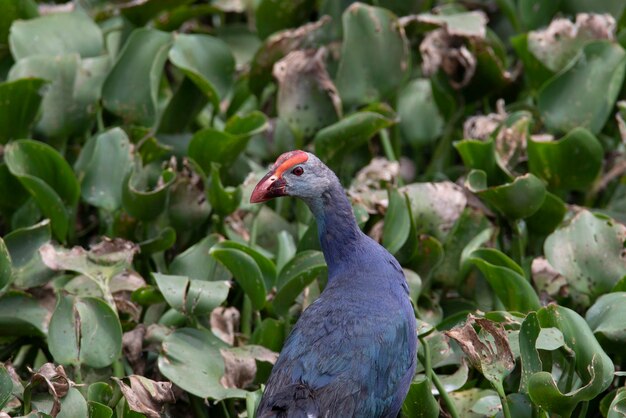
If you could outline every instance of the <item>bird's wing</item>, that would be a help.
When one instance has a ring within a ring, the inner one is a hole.
[[[411,320],[397,303],[387,305],[373,299],[371,306],[364,306],[362,298],[343,298],[334,301],[332,297],[319,299],[304,312],[288,339],[274,368],[258,411],[272,410],[279,401],[290,397],[289,392],[295,383],[306,385],[311,390],[312,398],[316,402],[321,417],[327,416],[385,416],[388,409],[395,407],[399,387],[414,368],[414,362],[411,338],[415,338],[413,328],[407,324]],[[370,411],[364,415],[358,411]]]

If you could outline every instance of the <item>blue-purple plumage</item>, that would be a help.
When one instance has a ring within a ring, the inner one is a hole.
[[[304,169],[304,173],[296,176],[284,169],[289,157],[281,159],[283,194],[302,198],[312,210],[317,220],[320,242],[328,267],[328,284],[317,300],[304,311],[288,338],[273,369],[256,415],[265,418],[357,417],[368,418],[385,417],[396,418],[415,371],[417,342],[416,323],[403,272],[395,258],[358,228],[349,202],[336,176],[311,153],[308,158],[303,164],[301,154],[296,165]],[[262,181],[257,188],[270,188]]]

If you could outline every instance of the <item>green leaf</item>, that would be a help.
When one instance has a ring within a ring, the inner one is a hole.
[[[301,292],[317,278],[326,273],[327,267],[322,253],[314,250],[306,250],[299,253],[282,268],[279,274],[276,286],[277,290],[276,294],[272,302],[272,306],[279,315],[286,315],[290,307]]]
[[[614,351],[619,352],[626,342],[626,326],[623,320],[626,315],[626,292],[616,292],[603,295],[599,297],[586,313],[585,318],[590,327],[603,346]]]
[[[172,43],[172,34],[145,28],[141,28],[133,31],[119,55],[104,84],[102,91],[103,104],[106,109],[123,119],[126,123],[152,127],[156,124],[158,117],[157,99],[158,89],[167,55]],[[131,84],[133,88],[127,88]]]
[[[226,124],[225,131],[220,131],[214,128],[206,128],[196,132],[189,143],[188,154],[205,172],[210,172],[212,163],[218,163],[226,167],[230,166],[246,147],[251,136],[261,132],[267,128],[267,118],[260,112],[254,111],[249,114],[244,116],[234,115]]]
[[[162,171],[160,176],[156,179],[152,176],[148,167],[143,169],[136,169],[132,174],[128,175],[123,185],[122,196],[122,201],[124,209],[131,215],[142,220],[152,220],[158,217],[166,207],[168,191],[176,177],[176,173],[168,169]]]
[[[220,178],[219,165],[211,162],[210,175],[207,181],[206,191],[208,199],[215,212],[221,216],[224,217],[234,212],[239,206],[242,199],[242,190],[240,186],[235,188],[231,187],[224,187]]]
[[[208,253],[220,262],[230,271],[237,282],[250,299],[252,303],[253,308],[259,310],[265,305],[267,292],[262,271],[258,264],[252,256],[245,252],[238,249],[214,246]]]
[[[113,415],[113,410],[106,405],[98,402],[92,401],[88,401],[88,408],[89,418],[111,418]]]
[[[344,37],[339,65],[336,78],[336,84],[343,102],[348,106],[353,106],[375,102],[384,99],[397,89],[404,81],[410,69],[410,58],[407,40],[403,29],[395,15],[385,9],[371,6],[361,3],[354,3],[344,11],[342,18]]]
[[[214,309],[222,304],[226,300],[230,287],[226,281],[213,281],[191,280],[184,276],[177,276],[152,273],[161,292],[170,306],[184,314],[189,315],[204,315],[209,313]]]
[[[51,220],[53,234],[60,240],[65,240],[72,221],[72,213],[78,201],[80,193],[78,182],[66,160],[55,150],[50,146],[40,142],[29,140],[18,140],[6,145],[4,159],[12,174],[17,177],[22,184],[34,198],[43,214]]]
[[[93,298],[77,298],[70,296],[59,296],[58,304],[50,321],[48,337],[49,349],[56,362],[67,365],[79,365],[83,364],[91,367],[100,368],[111,365],[121,355],[122,341],[122,330],[118,317],[111,307],[101,299]]]
[[[147,24],[152,19],[156,17],[163,12],[181,7],[193,2],[193,0],[149,0],[135,3],[130,3],[121,9],[123,16],[137,26],[142,26]]]
[[[545,185],[541,180],[532,174],[527,174],[517,177],[513,182],[498,186],[486,188],[486,175],[484,171],[474,170],[468,176],[465,186],[501,213],[508,219],[512,221],[528,217],[537,212],[542,205],[546,195]]]
[[[530,283],[524,276],[524,272],[514,261],[498,250],[485,248],[474,251],[471,255],[469,259],[483,274],[493,290],[508,311],[526,312],[539,309],[541,304],[537,295]]]
[[[82,59],[75,53],[70,53],[58,56],[44,55],[34,55],[19,60],[12,68],[9,74],[9,79],[38,78],[50,81],[49,87],[46,91],[42,103],[42,116],[36,125],[36,130],[46,137],[54,139],[59,143],[63,143],[68,137],[84,134],[91,126],[95,118],[102,85],[110,66],[110,59],[106,56]]]
[[[549,24],[553,17],[559,9],[561,0],[547,2],[540,0],[520,0],[518,3],[518,10],[520,19],[526,29],[534,29],[546,26]]]
[[[196,85],[213,104],[214,109],[220,109],[220,102],[230,90],[232,86],[235,67],[235,60],[227,44],[217,38],[206,35],[198,35],[176,34],[173,45],[169,52],[169,58],[172,63],[183,71]]]
[[[4,407],[7,402],[12,394],[13,386],[13,382],[8,372],[4,366],[0,366],[0,409]]]
[[[78,176],[81,180],[81,193],[84,200],[88,203],[111,212],[120,208],[122,204],[122,186],[125,179],[131,170],[133,161],[130,142],[125,132],[119,128],[115,128],[90,138],[84,146],[75,166]]]
[[[13,271],[11,257],[10,253],[3,239],[0,237],[0,293],[4,291],[8,286],[11,282],[13,278]]]
[[[610,405],[608,413],[607,418],[621,418],[626,417],[626,390],[620,389]]]
[[[96,23],[85,14],[76,12],[77,13],[56,13],[28,20],[19,20],[12,25],[9,40],[12,53],[16,61],[36,55],[56,56],[75,53],[84,58],[95,57],[104,54],[104,44],[102,32]]]
[[[407,396],[402,406],[403,417],[411,418],[438,418],[440,412],[438,403],[432,394],[432,388],[429,379],[420,379],[422,380],[412,382],[409,389]]]
[[[626,52],[617,44],[606,41],[599,41],[588,44],[584,47],[580,56],[571,66],[545,84],[538,94],[538,108],[543,117],[548,128],[556,131],[565,132],[575,128],[585,128],[595,134],[599,133],[609,117],[612,111],[623,81],[626,68]],[[604,94],[595,94],[600,91]]]
[[[169,273],[175,275],[186,276],[193,280],[218,281],[230,279],[228,273],[221,264],[211,257],[207,257],[211,248],[221,239],[217,234],[211,234],[196,243],[183,252],[177,255],[169,266]]]
[[[333,124],[319,131],[315,136],[314,141],[316,154],[321,158],[327,160],[338,158],[346,154],[363,145],[380,130],[393,125],[394,121],[378,113],[367,111],[361,111],[348,116]]]
[[[540,142],[530,139],[527,144],[528,162],[530,172],[548,183],[549,188],[560,189],[585,190],[592,185],[601,170],[604,152],[601,145],[596,137],[584,128],[575,128],[558,141]]]
[[[280,30],[299,26],[306,21],[313,8],[314,4],[314,0],[261,0],[256,8],[255,15],[255,21],[258,34],[262,39]]]
[[[558,197],[552,193],[546,192],[544,201],[539,209],[532,215],[525,220],[529,229],[529,230],[545,235],[554,231],[562,221],[567,211],[567,209],[563,201]]]
[[[520,329],[519,338],[520,353],[521,367],[520,392],[528,393],[528,381],[534,374],[542,371],[542,362],[539,353],[536,348],[536,343],[539,337],[541,331],[541,327],[536,312],[529,312],[523,322]]]
[[[46,283],[54,273],[43,264],[39,251],[40,248],[51,240],[51,230],[49,220],[45,220],[31,227],[21,228],[13,231],[9,234],[5,236],[4,240],[10,256],[12,264],[12,271],[13,285],[19,288],[28,288],[40,285]]]
[[[584,209],[572,219],[568,225],[556,230],[545,240],[544,251],[548,262],[562,275],[567,278],[569,286],[588,296],[593,300],[599,296],[610,291],[619,280],[626,275],[626,260],[622,257],[623,245],[626,234],[625,227],[606,218],[596,216]]]
[[[149,238],[139,243],[140,250],[142,254],[147,255],[147,254],[160,253],[169,249],[176,244],[176,232],[173,228],[168,226],[161,229],[157,231],[157,235],[149,237]]]
[[[400,90],[398,98],[398,112],[399,120],[398,127],[403,138],[414,147],[418,148],[432,144],[443,134],[444,124],[444,119],[438,108],[433,96],[430,80],[421,78],[413,80],[405,87]]]
[[[24,336],[36,336],[41,337],[46,335],[49,317],[49,312],[45,307],[41,305],[41,301],[37,300],[29,294],[15,291],[12,291],[0,297],[0,335],[7,337]]]
[[[579,402],[591,400],[608,388],[613,378],[614,366],[611,360],[602,349],[584,319],[575,312],[565,307],[552,304],[537,311],[537,317],[542,328],[554,327],[562,330],[566,345],[575,352],[574,368],[582,382],[580,387],[564,394],[556,383],[550,371],[543,371],[533,374],[528,381],[528,390],[531,401],[549,412],[557,413],[562,416],[569,416]]]
[[[277,272],[274,262],[259,252],[248,246],[234,241],[220,241],[213,246],[211,250],[234,249],[247,254],[252,257],[262,272],[266,289],[271,289],[276,283]]]
[[[465,166],[470,169],[479,170],[486,172],[488,186],[501,183],[507,176],[500,167],[497,162],[495,142],[491,137],[485,141],[473,139],[466,139],[453,143],[461,157]]]
[[[158,366],[161,373],[175,384],[184,390],[199,397],[220,400],[226,398],[245,398],[247,392],[240,389],[226,388],[219,382],[225,371],[224,361],[219,350],[229,347],[210,332],[206,331],[188,328],[183,328],[175,331],[165,338],[158,360]]]
[[[34,121],[42,101],[42,88],[46,83],[44,79],[29,78],[10,82],[0,83],[0,144],[5,144],[10,140],[24,138],[28,137],[32,125]]]
[[[15,20],[33,18],[38,16],[38,12],[37,3],[33,0],[16,1],[14,0],[0,0],[0,57],[4,54],[4,50],[8,48],[9,31],[12,24]]]
[[[390,253],[395,254],[399,251],[408,239],[411,230],[410,207],[407,207],[407,201],[404,195],[394,188],[389,188],[388,193],[389,202],[387,212],[385,215],[383,230],[383,245]]]

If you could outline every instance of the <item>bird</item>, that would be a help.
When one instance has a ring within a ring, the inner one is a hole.
[[[302,198],[316,218],[320,244],[328,269],[327,285],[314,302],[304,310],[287,338],[269,377],[257,410],[257,418],[396,418],[415,374],[417,344],[417,323],[404,273],[398,261],[380,244],[361,231],[357,223],[349,200],[337,176],[314,154],[298,149],[281,155],[252,191],[250,203],[259,203],[283,196]]]

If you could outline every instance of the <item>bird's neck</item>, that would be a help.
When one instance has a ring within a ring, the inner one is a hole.
[[[316,218],[320,243],[329,271],[329,278],[333,277],[335,273],[354,262],[358,262],[356,255],[363,235],[357,223],[350,203],[341,185],[337,181],[320,197],[306,202]]]

